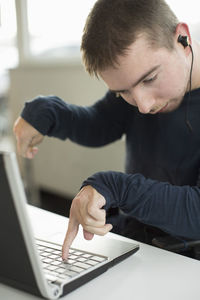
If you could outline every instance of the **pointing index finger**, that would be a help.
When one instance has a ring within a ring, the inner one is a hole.
[[[63,260],[67,260],[69,253],[69,249],[76,236],[78,232],[79,226],[79,224],[74,217],[70,217],[68,225],[68,227],[64,242],[62,248],[62,258]]]

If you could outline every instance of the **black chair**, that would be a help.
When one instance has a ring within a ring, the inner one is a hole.
[[[152,245],[170,251],[183,255],[194,258],[195,259],[200,260],[200,240],[195,240],[179,238],[180,237],[166,236],[159,236],[161,237],[156,237],[152,239]]]

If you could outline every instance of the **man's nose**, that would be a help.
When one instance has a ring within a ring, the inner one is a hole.
[[[151,112],[153,108],[153,107],[152,103],[148,100],[141,100],[141,102],[138,102],[137,105],[138,109],[140,113],[147,114]]]
[[[146,95],[135,95],[135,98],[134,98],[139,111],[140,112],[144,114],[146,114],[150,113],[154,109],[156,102],[154,98],[154,97],[149,94],[144,94]]]

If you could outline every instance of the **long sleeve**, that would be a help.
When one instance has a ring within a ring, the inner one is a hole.
[[[44,135],[56,137],[62,139],[68,138],[77,143],[82,145],[94,147],[98,146],[102,146],[121,138],[121,137],[126,130],[127,110],[132,109],[130,105],[125,102],[122,98],[118,99],[113,93],[109,92],[104,97],[91,106],[79,106],[67,103],[55,96],[39,97],[31,101],[26,103],[21,115],[24,119]]]
[[[136,218],[144,223],[155,226],[173,235],[196,239],[200,239],[200,190],[198,187],[182,186],[174,186],[168,183],[160,182],[146,178],[140,174],[133,175],[109,171],[111,172],[100,172],[93,175],[83,182],[83,186],[88,185],[92,186],[105,197],[106,201],[105,209],[112,207],[118,207],[127,214]]]

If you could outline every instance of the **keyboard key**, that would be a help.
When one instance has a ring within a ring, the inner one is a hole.
[[[54,271],[51,271],[45,270],[45,274],[52,275],[52,276],[56,276],[57,278],[58,274],[58,273]]]
[[[48,252],[42,252],[41,251],[40,256],[46,257],[49,257],[50,253]]]
[[[78,256],[82,255],[83,253],[79,251],[74,251],[73,255],[74,254]]]
[[[45,251],[50,253],[54,250],[52,248],[45,248]]]
[[[83,271],[83,269],[79,267],[73,265],[70,269],[71,270],[76,272],[79,273]]]
[[[71,279],[72,276],[65,274],[58,274],[58,278],[65,279]]]
[[[75,260],[77,259],[77,256],[75,255],[69,255],[69,258]]]
[[[37,245],[37,249],[40,250],[44,250],[46,248],[43,246]]]
[[[83,262],[87,261],[87,258],[79,257],[76,259],[81,262]]]
[[[76,250],[70,249],[69,250],[69,254],[76,252],[74,251]]]
[[[49,266],[49,264],[47,263],[42,262],[43,269],[44,268],[45,268]]]
[[[50,271],[55,271],[57,268],[57,266],[50,265],[47,267],[45,268],[48,269]]]
[[[93,260],[91,260],[91,259],[87,261],[87,263],[93,266],[98,264],[100,262]]]
[[[56,271],[57,273],[61,273],[61,274],[65,272],[67,270],[64,268],[57,268]]]
[[[70,269],[72,265],[72,264],[65,262],[63,263],[59,266],[65,269]]]
[[[104,257],[96,256],[92,256],[92,260],[97,260],[95,261],[101,262],[105,260],[105,258]]]
[[[75,263],[76,261],[77,260],[68,259],[66,262],[70,264],[70,265]]]
[[[47,275],[47,279],[51,281],[51,282],[55,282],[57,280],[57,276],[55,276],[51,274],[45,274]]]
[[[89,254],[86,254],[86,253],[81,256],[85,258],[89,258],[93,255]]]
[[[67,270],[63,273],[68,276],[73,277],[77,275],[77,273],[71,270]]]
[[[63,259],[61,257],[59,257],[55,259],[57,260],[55,261],[63,262]]]
[[[51,265],[53,265],[57,266],[61,264],[62,263],[56,260],[54,261],[52,261]]]
[[[49,258],[53,259],[60,258],[60,256],[54,254],[50,254],[52,255],[49,255]]]
[[[84,269],[87,269],[91,267],[91,265],[80,262],[76,262],[75,264],[74,262],[74,266],[76,266],[80,267]]]
[[[57,250],[53,250],[53,254],[55,254],[61,256],[61,251]]]
[[[42,259],[42,262],[47,263],[51,263],[52,261],[53,260],[49,258],[46,258]]]

